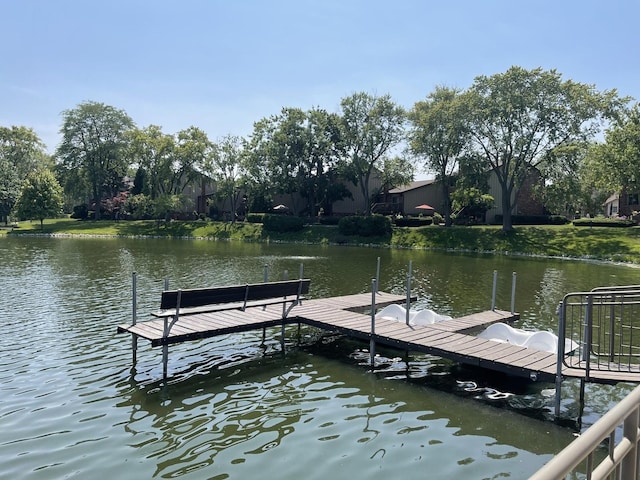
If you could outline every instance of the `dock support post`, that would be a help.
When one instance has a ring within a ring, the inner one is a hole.
[[[137,321],[137,281],[136,272],[132,272],[132,325],[136,325]],[[137,360],[137,343],[138,337],[136,334],[132,334],[132,366],[135,367]]]
[[[557,311],[558,317],[558,340],[555,383],[555,415],[556,421],[560,416],[561,392],[562,388],[562,369],[564,360],[565,348],[566,325],[564,300],[559,303]]]
[[[516,285],[517,273],[513,271],[512,276],[512,282],[511,303],[511,314],[513,315],[515,312],[515,299]]]
[[[410,317],[410,313],[411,291],[412,268],[412,260],[410,260],[409,263],[407,279],[406,298],[406,324],[409,325]]]
[[[163,357],[163,380],[165,380],[166,382],[168,370],[168,344],[164,344],[162,347]]]
[[[285,352],[285,322],[286,308],[286,304],[283,303],[283,308],[281,330],[281,348],[283,355]],[[284,270],[283,275],[283,280],[288,280],[288,270]]]
[[[379,256],[378,258],[377,256],[376,278],[375,276],[376,284],[376,292],[377,292],[379,287],[380,269],[380,262],[381,260]]]
[[[377,284],[376,279],[373,279],[371,289],[372,293],[371,316],[371,323],[370,346],[370,364],[373,371],[375,364],[375,341],[374,337],[375,333],[375,325],[376,303],[376,298]]]
[[[492,296],[491,307],[491,311],[495,311],[496,296],[497,282],[497,270],[494,270],[493,275],[493,283]]]

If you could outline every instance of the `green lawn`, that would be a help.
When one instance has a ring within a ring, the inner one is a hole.
[[[640,263],[640,227],[623,228],[559,226],[517,226],[512,233],[504,234],[499,226],[456,226],[449,228],[438,226],[394,228],[393,235],[386,237],[348,237],[340,234],[336,226],[313,225],[295,233],[279,233],[263,231],[261,224],[193,221],[194,222],[173,221],[169,223],[150,221],[80,221],[69,219],[45,220],[43,231],[38,222],[22,222],[13,230],[5,228],[0,229],[0,235],[15,235],[36,233],[82,235],[192,237],[255,241],[269,241],[317,244],[361,244],[387,246],[402,248],[422,248],[440,250],[456,250],[572,257],[624,262]]]

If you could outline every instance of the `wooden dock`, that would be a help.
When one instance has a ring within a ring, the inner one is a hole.
[[[277,306],[257,306],[244,309],[217,311],[182,315],[167,337],[163,336],[164,322],[161,318],[129,325],[118,325],[118,333],[127,332],[150,341],[152,346],[162,346],[234,333],[292,324],[304,324],[326,330],[338,332],[347,336],[406,351],[427,353],[458,362],[533,380],[549,382],[556,381],[557,365],[556,354],[529,349],[511,344],[479,338],[474,335],[488,325],[498,322],[510,323],[519,318],[518,314],[497,310],[486,311],[425,326],[409,326],[404,323],[386,319],[375,319],[373,335],[371,314],[366,312],[371,310],[372,293],[359,294],[319,299],[306,300],[293,308],[289,316],[283,318],[282,309]],[[603,383],[615,383],[623,381],[640,381],[640,370],[626,371],[590,371],[588,381]],[[379,292],[375,296],[376,309],[393,303],[400,304],[406,302],[406,296]],[[562,378],[586,378],[584,369],[563,366]]]

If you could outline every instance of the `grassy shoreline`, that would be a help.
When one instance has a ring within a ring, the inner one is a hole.
[[[157,237],[265,242],[366,246],[373,247],[440,250],[573,258],[640,264],[640,227],[621,228],[560,226],[518,226],[509,234],[502,233],[500,226],[458,226],[447,228],[440,226],[394,228],[392,236],[383,237],[342,236],[334,226],[313,225],[294,233],[279,233],[263,231],[261,224],[194,221],[190,222],[174,221],[168,223],[152,221],[80,221],[69,219],[54,219],[45,221],[42,231],[38,222],[21,222],[15,229],[1,228],[0,235],[97,236],[126,237]]]

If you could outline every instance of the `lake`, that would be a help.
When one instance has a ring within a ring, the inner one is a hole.
[[[433,356],[380,349],[381,364],[374,374],[367,367],[367,345],[306,327],[298,340],[296,327],[288,327],[286,353],[280,351],[279,329],[270,330],[263,346],[261,330],[170,347],[168,383],[162,383],[161,350],[140,339],[137,364],[132,370],[131,337],[116,334],[116,325],[130,321],[132,314],[131,276],[135,271],[138,279],[138,317],[142,322],[158,305],[165,277],[175,289],[262,281],[265,265],[272,280],[297,277],[302,262],[305,276],[312,280],[310,297],[368,292],[380,257],[380,290],[403,294],[410,260],[413,268],[413,293],[418,296],[417,306],[455,317],[490,309],[493,271],[498,271],[497,309],[510,309],[512,273],[517,273],[515,309],[522,315],[518,327],[556,330],[556,308],[565,293],[590,289],[600,285],[639,284],[637,267],[567,260],[367,248],[155,239],[0,237],[0,288],[2,292],[0,370],[0,477],[14,479],[92,478],[271,479],[387,479],[392,477],[443,479],[526,478],[633,389],[633,385],[587,386],[584,412],[578,402],[579,383],[564,382],[561,420],[553,422],[554,385],[520,381],[467,368]]]

